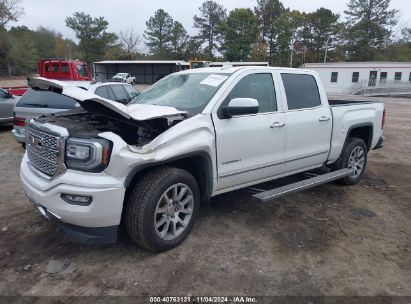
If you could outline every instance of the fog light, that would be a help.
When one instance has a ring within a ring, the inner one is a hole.
[[[83,196],[71,194],[63,194],[65,193],[61,194],[61,198],[66,202],[73,205],[86,206],[90,205],[92,201],[92,197],[88,196]]]

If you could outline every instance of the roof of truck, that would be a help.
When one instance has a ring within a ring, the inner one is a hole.
[[[275,70],[301,72],[306,72],[313,73],[313,70],[295,68],[279,67],[257,66],[238,66],[234,67],[230,65],[224,65],[226,66],[218,67],[211,67],[199,68],[181,71],[180,73],[221,73],[232,74],[240,70],[245,71],[257,69],[271,70]]]

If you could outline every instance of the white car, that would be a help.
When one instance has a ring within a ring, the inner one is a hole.
[[[360,181],[366,165],[368,152],[383,145],[384,104],[379,102],[338,100],[329,102],[318,74],[310,70],[264,67],[224,67],[187,70],[172,74],[159,81],[127,105],[116,103],[77,88],[67,86],[61,82],[44,79],[31,79],[30,85],[40,89],[54,89],[62,94],[76,99],[87,112],[32,119],[27,127],[27,150],[22,161],[20,174],[23,187],[29,199],[44,216],[57,223],[65,231],[78,240],[91,243],[114,243],[122,217],[130,237],[135,243],[156,252],[170,249],[180,244],[188,235],[199,212],[200,202],[220,194],[313,169],[324,167],[330,172],[292,184],[255,194],[254,199],[267,202],[283,195],[337,179],[348,186]]]
[[[116,75],[112,77],[111,81],[118,82],[122,82],[127,83],[133,85],[136,83],[136,79],[129,74],[131,73],[117,73]]]
[[[17,142],[22,143],[25,147],[25,123],[27,119],[74,109],[81,106],[76,100],[70,97],[48,91],[41,91],[29,89],[18,101],[11,110],[10,114],[13,122],[13,128],[12,132],[14,137]],[[65,85],[77,87],[104,98],[126,104],[141,93],[130,84],[106,82],[108,83],[81,81],[65,81]]]

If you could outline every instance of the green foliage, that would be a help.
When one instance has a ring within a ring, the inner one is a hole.
[[[174,22],[171,16],[163,10],[160,9],[155,12],[154,16],[149,19],[146,23],[147,28],[144,33],[144,37],[151,54],[156,58],[168,57],[170,53],[171,45],[170,45],[172,34]]]
[[[214,52],[218,47],[216,42],[219,38],[221,34],[221,25],[226,19],[226,9],[221,5],[214,1],[208,0],[203,3],[199,9],[201,15],[197,16],[196,14],[193,18],[194,20],[194,28],[199,29],[199,33],[196,38],[203,43],[207,42],[207,46],[205,51],[208,56],[209,61],[214,58]]]
[[[396,16],[398,11],[393,9],[389,10],[390,0],[351,0],[347,5],[348,9],[344,12],[347,16],[347,34],[345,38],[347,42],[348,60],[353,61],[363,61],[376,60],[390,38],[392,28],[397,22]]]
[[[18,27],[12,27],[9,32],[10,45],[10,49],[8,53],[7,60],[9,72],[12,75],[28,75],[36,71],[36,64],[38,59],[38,55],[36,47],[35,38],[35,33],[23,25]]]
[[[170,41],[172,49],[172,58],[175,59],[180,59],[184,56],[185,50],[187,46],[187,42],[189,38],[187,34],[187,32],[181,23],[177,21],[174,21],[173,27],[171,33]]]
[[[115,33],[111,33],[106,31],[108,27],[108,22],[103,17],[93,18],[89,15],[82,12],[77,12],[71,17],[66,17],[66,26],[70,28],[75,32],[76,36],[80,41],[78,47],[82,54],[85,61],[90,64],[96,61],[103,59],[106,51],[110,47],[114,45],[118,37]]]
[[[249,9],[236,9],[231,11],[226,21],[222,25],[222,44],[221,49],[228,61],[246,61],[250,59],[250,56],[252,45],[257,42],[258,36],[258,27],[257,18],[253,12]]]
[[[303,26],[298,36],[299,43],[307,48],[306,59],[307,62],[319,62],[323,60],[326,46],[329,49],[334,49],[337,42],[339,31],[339,22],[338,24],[339,15],[332,12],[332,11],[325,8],[320,8],[314,12],[306,14],[304,16]]]
[[[278,26],[280,21],[280,16],[285,13],[285,9],[281,1],[277,0],[257,0],[257,5],[254,9],[256,15],[258,20],[260,34],[263,41],[268,44],[268,58],[271,63],[273,63],[273,57],[276,52],[276,49],[278,49],[277,41],[279,34],[279,30]]]

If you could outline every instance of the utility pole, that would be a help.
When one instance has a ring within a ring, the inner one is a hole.
[[[290,68],[292,68],[293,59],[294,43],[294,37],[291,41],[291,45],[290,47],[291,51],[290,60]]]
[[[329,41],[330,38],[328,36],[326,43],[325,48],[324,63],[326,63],[328,49]]]

